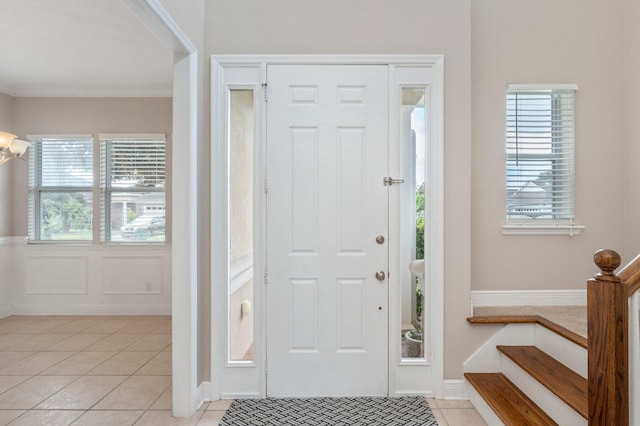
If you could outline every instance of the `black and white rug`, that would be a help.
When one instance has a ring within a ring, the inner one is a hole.
[[[270,399],[253,399],[235,400],[231,405],[220,422],[220,426],[300,426],[304,425],[321,426],[356,425],[379,426],[438,426],[426,400],[422,397],[402,397],[394,398],[372,397],[344,398]]]

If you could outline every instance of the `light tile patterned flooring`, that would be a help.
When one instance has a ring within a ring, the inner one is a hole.
[[[178,419],[171,416],[171,319],[167,316],[12,316],[0,320],[0,424],[13,426],[64,425],[116,426],[121,425],[202,425],[217,426],[231,401],[217,401],[203,404],[199,411],[190,418]],[[468,401],[452,401],[428,400],[440,426],[472,426],[485,424]]]

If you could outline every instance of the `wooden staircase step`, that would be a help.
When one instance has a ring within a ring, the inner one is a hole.
[[[564,365],[535,346],[497,346],[497,348],[530,375],[565,402],[586,419],[588,419],[588,384],[586,379]]]
[[[465,373],[464,376],[477,391],[506,426],[516,425],[541,426],[558,425],[505,376],[501,373]]]
[[[475,316],[467,318],[467,321],[472,324],[498,324],[521,323],[536,323],[548,329],[574,343],[586,349],[588,346],[588,340],[584,337],[556,323],[538,315],[493,315],[489,316]]]

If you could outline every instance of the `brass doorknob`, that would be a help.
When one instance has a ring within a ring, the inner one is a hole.
[[[379,272],[376,272],[375,276],[377,280],[382,281],[384,280],[386,276],[385,272],[381,271],[377,271]]]

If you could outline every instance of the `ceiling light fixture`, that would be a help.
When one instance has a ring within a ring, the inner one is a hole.
[[[13,134],[0,131],[0,164],[5,163],[12,159],[16,158],[20,158],[26,151],[31,144],[31,143],[23,140],[17,139],[17,136]]]

